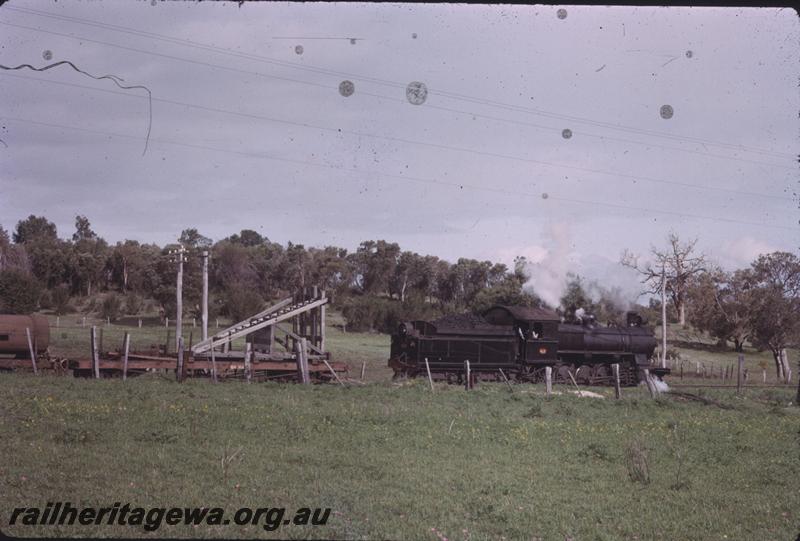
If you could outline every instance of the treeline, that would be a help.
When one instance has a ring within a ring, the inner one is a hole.
[[[267,300],[292,295],[312,285],[326,291],[336,308],[344,314],[349,329],[389,331],[402,319],[432,318],[448,312],[468,310],[478,311],[497,303],[528,305],[541,305],[535,296],[522,290],[526,280],[521,259],[513,270],[502,264],[463,258],[452,264],[437,257],[402,250],[398,244],[375,239],[362,242],[355,252],[332,246],[317,248],[294,244],[280,245],[252,230],[244,230],[215,243],[191,227],[182,232],[178,241],[187,250],[183,286],[185,317],[200,317],[202,288],[202,251],[209,250],[209,310],[211,317],[222,315],[238,320],[258,311]],[[165,317],[174,317],[176,306],[175,291],[177,266],[171,253],[179,247],[178,243],[162,246],[127,240],[111,245],[93,231],[87,217],[76,216],[74,233],[67,239],[60,238],[55,225],[44,217],[32,215],[18,223],[11,235],[0,226],[0,312],[24,313],[46,308],[60,314],[74,309],[75,304],[91,298],[90,309],[113,320],[123,314],[135,315],[147,310],[157,310]]]

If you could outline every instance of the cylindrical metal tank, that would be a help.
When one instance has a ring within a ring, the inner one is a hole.
[[[43,353],[48,349],[50,337],[49,322],[46,316],[40,315],[0,315],[0,354],[13,354],[19,356],[29,356],[29,347],[27,337],[26,328],[30,329],[32,341],[37,354]]]

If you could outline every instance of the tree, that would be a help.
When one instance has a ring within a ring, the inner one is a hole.
[[[788,381],[790,377],[790,370],[785,349],[795,341],[800,333],[800,264],[800,260],[793,254],[786,252],[775,252],[767,255],[761,255],[752,265],[752,277],[754,290],[752,311],[753,341],[759,347],[770,350],[774,359],[778,378]]]
[[[41,292],[41,287],[37,280],[30,274],[17,269],[7,269],[0,271],[0,312],[14,314],[25,314],[30,313],[36,310]]]
[[[75,219],[76,232],[72,235],[72,240],[76,242],[84,240],[91,240],[97,238],[96,233],[91,228],[91,224],[86,216],[78,215]]]
[[[751,314],[753,305],[752,273],[746,270],[738,270],[730,274],[717,268],[695,275],[688,288],[688,297],[693,306],[689,319],[693,326],[708,333],[723,343],[729,340],[733,342],[735,351],[741,352],[745,341],[749,338],[752,332]]]
[[[648,285],[649,289],[645,293],[657,294],[663,287],[670,297],[679,315],[679,322],[682,327],[686,324],[686,302],[689,282],[693,276],[705,270],[706,263],[704,254],[697,254],[695,250],[697,239],[682,243],[676,233],[670,233],[667,238],[669,246],[666,250],[660,251],[651,246],[651,253],[654,260],[640,265],[638,257],[626,250],[623,254],[620,262],[625,266],[635,269],[643,275],[643,283]]]
[[[13,241],[17,244],[24,244],[38,238],[44,238],[51,241],[56,241],[58,238],[55,224],[49,221],[44,217],[38,217],[34,215],[30,215],[27,219],[19,221],[13,234]]]

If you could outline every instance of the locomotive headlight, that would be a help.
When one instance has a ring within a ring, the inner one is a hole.
[[[546,347],[540,347],[538,351],[539,351],[539,354],[543,355],[547,354],[548,351]]]

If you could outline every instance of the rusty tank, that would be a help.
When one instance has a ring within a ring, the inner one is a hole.
[[[40,315],[18,315],[0,314],[0,356],[13,356],[21,358],[30,358],[30,353],[26,329],[30,329],[32,343],[37,355],[45,353],[49,347],[50,335],[49,322],[46,316]]]

